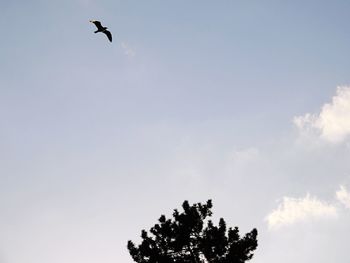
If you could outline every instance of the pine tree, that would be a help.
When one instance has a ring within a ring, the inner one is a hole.
[[[212,221],[208,219],[212,214],[212,203],[209,199],[206,204],[197,203],[190,206],[187,200],[182,204],[183,213],[175,209],[173,215],[173,219],[168,219],[163,215],[159,218],[159,222],[152,227],[149,232],[142,230],[141,236],[143,241],[137,247],[132,241],[128,241],[128,250],[135,262],[140,263],[209,263],[243,263],[249,260],[253,257],[253,252],[257,247],[257,230],[255,229],[240,238],[238,227],[227,229],[226,224],[222,217],[219,221],[219,225],[215,226]]]

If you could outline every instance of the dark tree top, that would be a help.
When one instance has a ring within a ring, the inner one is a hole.
[[[257,230],[255,229],[241,237],[237,227],[227,229],[226,224],[222,217],[219,221],[219,225],[215,226],[212,221],[207,219],[211,214],[212,203],[209,199],[206,204],[199,203],[191,205],[185,200],[182,206],[183,212],[174,209],[173,219],[168,219],[163,215],[158,219],[159,223],[155,224],[148,232],[143,229],[141,234],[142,240],[141,244],[137,246],[131,241],[128,242],[128,246],[129,252],[135,262],[142,263],[243,263],[249,260],[253,257],[253,252],[257,247]]]

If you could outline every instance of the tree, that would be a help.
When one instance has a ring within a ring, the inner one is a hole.
[[[188,201],[184,201],[182,206],[183,212],[181,213],[175,209],[173,215],[173,219],[168,219],[163,215],[159,218],[159,222],[152,227],[149,232],[142,230],[141,236],[142,240],[141,244],[137,246],[130,240],[127,246],[130,254],[135,262],[142,263],[243,263],[249,260],[253,257],[253,252],[257,247],[257,230],[254,229],[240,238],[238,227],[227,229],[224,219],[220,218],[218,226],[214,226],[213,221],[206,219],[211,216],[212,201],[208,200],[206,204],[197,203],[190,206]]]

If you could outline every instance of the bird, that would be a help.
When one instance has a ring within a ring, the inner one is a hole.
[[[98,28],[97,29],[94,33],[102,32],[103,33],[106,35],[110,42],[112,42],[112,36],[111,32],[107,30],[107,27],[102,26],[100,21],[92,20],[89,21],[94,24],[96,24],[94,25]]]

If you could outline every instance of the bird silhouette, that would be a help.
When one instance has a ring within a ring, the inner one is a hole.
[[[102,26],[100,21],[92,20],[89,21],[94,24],[96,24],[94,25],[98,28],[97,29],[94,33],[102,32],[103,33],[106,35],[110,42],[112,42],[112,36],[111,32],[107,30],[107,27]]]

